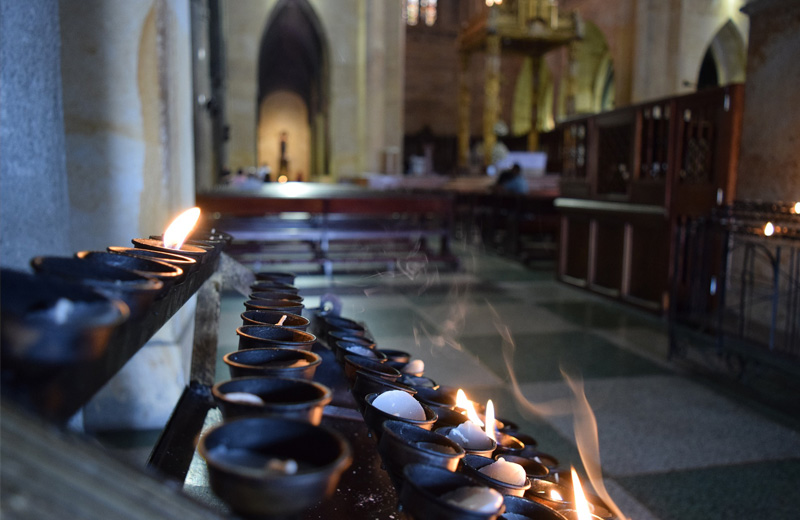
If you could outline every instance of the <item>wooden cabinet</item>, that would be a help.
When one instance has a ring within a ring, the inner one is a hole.
[[[564,122],[556,129],[562,137],[563,174],[560,197],[554,202],[561,216],[560,255],[557,275],[563,281],[658,312],[666,311],[668,303],[675,228],[679,218],[708,215],[713,207],[733,202],[741,123],[743,85],[731,85],[688,95],[659,100]]]

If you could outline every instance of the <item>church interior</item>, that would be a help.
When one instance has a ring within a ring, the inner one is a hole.
[[[4,518],[210,518],[675,520],[741,517],[795,519],[800,467],[800,113],[795,107],[800,74],[800,5],[796,0],[212,0],[0,0],[0,326],[1,330],[0,515]],[[237,372],[232,355],[265,351],[298,352],[317,372]],[[453,482],[494,493],[497,504],[479,512],[443,498]],[[420,404],[424,420],[409,420],[372,405],[389,390]],[[480,421],[494,448],[481,456],[453,439],[454,429]],[[483,468],[502,456],[526,473],[522,487],[485,478]],[[167,246],[175,216],[194,206],[201,211],[195,227]],[[302,384],[325,394],[308,417],[297,413]],[[296,385],[298,389],[273,391],[293,411],[273,411],[259,385]],[[260,405],[227,399],[224,388],[237,384]],[[464,390],[480,415],[469,420],[454,390]],[[588,490],[587,512],[569,467]],[[442,445],[458,456],[444,472]],[[439,443],[438,459],[418,446]],[[246,454],[225,461],[219,451]]]

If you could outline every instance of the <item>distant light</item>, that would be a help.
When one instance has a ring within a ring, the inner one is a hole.
[[[767,222],[764,227],[763,229],[764,235],[769,237],[773,235],[775,231],[775,227],[774,226],[771,222]]]
[[[800,214],[800,202],[796,202],[794,206],[794,213],[796,214]]]

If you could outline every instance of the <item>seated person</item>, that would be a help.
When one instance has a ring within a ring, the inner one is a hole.
[[[527,193],[528,189],[527,181],[522,173],[522,169],[518,163],[515,163],[510,169],[502,171],[499,176],[495,185],[495,189],[498,191],[521,194]]]

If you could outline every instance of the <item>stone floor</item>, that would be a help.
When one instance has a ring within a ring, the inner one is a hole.
[[[800,473],[800,429],[797,418],[752,397],[752,389],[738,383],[721,384],[692,370],[690,364],[667,362],[668,336],[664,320],[557,282],[550,265],[538,270],[486,254],[466,253],[461,273],[441,273],[419,266],[403,266],[394,273],[333,276],[299,276],[295,282],[309,307],[316,307],[324,294],[334,294],[342,301],[342,315],[366,323],[380,347],[404,350],[425,361],[426,375],[443,384],[463,387],[473,400],[493,399],[500,416],[514,421],[538,440],[540,449],[557,457],[564,466],[583,468],[574,438],[575,417],[585,423],[586,415],[573,416],[576,400],[562,372],[582,383],[598,427],[600,456],[607,490],[625,514],[636,519],[682,520],[743,518],[798,519],[796,502]],[[220,355],[235,348],[242,296],[228,294],[222,304]],[[227,379],[227,370],[220,364],[218,377]]]

